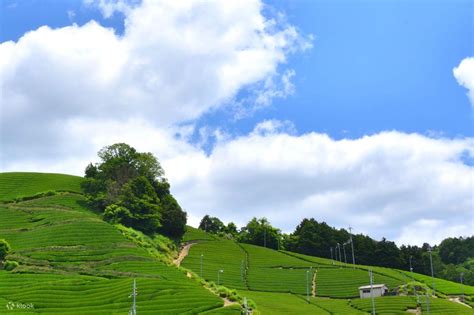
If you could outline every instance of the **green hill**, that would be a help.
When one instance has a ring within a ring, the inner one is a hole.
[[[137,309],[139,314],[172,314],[183,313],[194,314],[206,311],[220,310],[223,305],[223,300],[207,290],[197,281],[188,278],[184,272],[166,262],[166,248],[148,248],[154,240],[142,243],[132,241],[134,237],[146,241],[146,236],[125,228],[119,229],[105,222],[96,214],[88,209],[79,188],[81,178],[67,175],[30,173],[2,173],[0,177],[2,201],[34,195],[38,197],[25,201],[0,203],[0,238],[6,239],[13,248],[6,260],[17,261],[20,265],[12,271],[0,270],[0,314],[17,313],[22,307],[33,306],[34,308],[21,311],[25,313],[56,314],[126,314],[130,308],[133,278],[138,286]],[[49,196],[37,195],[46,191],[54,191]],[[15,309],[9,311],[7,305]],[[240,313],[235,309],[230,313]]]
[[[396,269],[339,263],[323,258],[315,257],[283,251],[278,251],[247,244],[241,244],[213,236],[205,237],[202,231],[198,232],[194,230],[185,235],[185,239],[193,244],[182,265],[199,273],[201,268],[201,254],[203,275],[206,280],[216,281],[219,273],[219,281],[228,287],[237,289],[244,296],[253,300],[262,314],[363,314],[371,313],[372,308],[371,299],[360,299],[358,287],[369,284],[368,269],[373,270],[375,283],[385,284],[391,291],[412,280],[410,273]],[[472,308],[447,300],[447,295],[459,296],[462,289],[468,300],[474,299],[474,287],[466,285],[462,288],[460,284],[440,279],[435,279],[435,287],[438,297],[430,299],[430,314],[474,314]],[[375,299],[377,314],[407,314],[407,310],[415,311],[419,306],[421,311],[426,312],[426,298],[413,296],[388,296]],[[413,273],[413,278],[429,286],[433,285],[431,277]],[[223,270],[222,274],[217,272]]]
[[[132,302],[130,297],[134,278],[138,287],[137,306],[138,314],[240,314],[240,306],[236,304],[224,307],[224,300],[204,287],[216,287],[208,282],[218,283],[236,291],[257,305],[256,314],[369,314],[372,306],[370,299],[358,299],[358,287],[369,283],[368,268],[373,270],[376,283],[385,283],[391,290],[413,279],[432,287],[431,277],[394,269],[337,263],[327,259],[274,250],[247,244],[243,244],[189,227],[182,241],[192,244],[179,269],[171,263],[177,254],[171,241],[159,235],[151,238],[132,229],[105,223],[97,213],[89,209],[80,189],[81,178],[67,175],[32,173],[0,173],[0,239],[6,239],[12,248],[6,259],[20,264],[11,271],[0,270],[0,314],[127,314]],[[459,296],[463,290],[469,302],[474,298],[474,288],[435,278],[436,298],[430,298],[430,314],[473,314],[472,309],[448,300],[448,296]],[[392,296],[374,299],[378,314],[404,314],[418,307],[424,314],[428,306],[425,296]],[[225,288],[217,288],[221,294]],[[200,274],[207,283],[199,278]]]
[[[7,201],[22,197],[31,196],[49,191],[60,191],[81,192],[80,184],[82,180],[82,177],[61,174],[41,173],[28,173],[10,172],[8,173],[0,173],[0,201]]]

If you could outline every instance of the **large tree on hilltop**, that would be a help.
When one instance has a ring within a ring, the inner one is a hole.
[[[169,184],[164,177],[164,172],[158,160],[150,153],[137,152],[134,148],[124,143],[117,143],[103,148],[97,153],[101,161],[95,164],[90,163],[85,169],[85,179],[82,185],[88,199],[97,209],[104,212],[104,218],[112,222],[121,223],[150,234],[160,231],[168,236],[179,237],[184,234],[187,216],[170,193]]]

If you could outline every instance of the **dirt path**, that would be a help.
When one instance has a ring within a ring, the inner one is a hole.
[[[181,263],[184,258],[188,255],[189,251],[189,250],[195,243],[187,243],[182,247],[178,256],[174,261],[174,263],[176,266],[180,266]],[[236,304],[238,304],[238,302],[233,302],[226,298],[222,298],[222,299],[224,303],[224,307]],[[210,288],[206,287],[212,293],[217,295],[215,291],[214,293]],[[189,277],[192,275],[188,274],[188,278]]]
[[[450,301],[458,303],[470,308],[473,308],[470,305],[466,304],[461,301],[460,297],[456,297],[452,298],[449,298]]]
[[[312,283],[312,297],[315,297],[316,295],[316,284],[317,276],[317,272],[316,270],[313,274]]]
[[[180,266],[181,263],[184,258],[188,255],[190,247],[197,243],[187,243],[189,244],[185,244],[180,251],[180,252],[178,256],[174,261],[174,263],[176,266]]]

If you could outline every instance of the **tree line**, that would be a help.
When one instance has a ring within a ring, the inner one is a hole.
[[[272,226],[266,218],[253,218],[243,227],[239,229],[231,222],[226,225],[218,218],[207,215],[201,219],[199,228],[208,232],[218,234],[242,242],[275,249],[281,249],[303,254],[338,260],[342,262],[352,263],[352,247],[354,251],[354,259],[357,264],[370,265],[407,270],[427,275],[431,275],[430,252],[432,257],[435,276],[449,280],[459,282],[461,273],[463,273],[463,282],[474,286],[474,237],[447,238],[436,246],[430,246],[427,242],[421,246],[410,246],[403,245],[399,247],[393,242],[383,238],[379,242],[366,235],[360,234],[350,235],[350,231],[343,229],[337,229],[324,222],[319,222],[314,219],[303,219],[293,233],[287,234]]]

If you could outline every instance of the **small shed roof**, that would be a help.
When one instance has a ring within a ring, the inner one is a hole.
[[[381,288],[385,287],[386,289],[386,285],[384,284],[373,284],[375,285],[370,286],[372,285],[368,285],[359,287],[359,290],[368,289],[372,288],[371,287],[375,289],[376,288]]]

